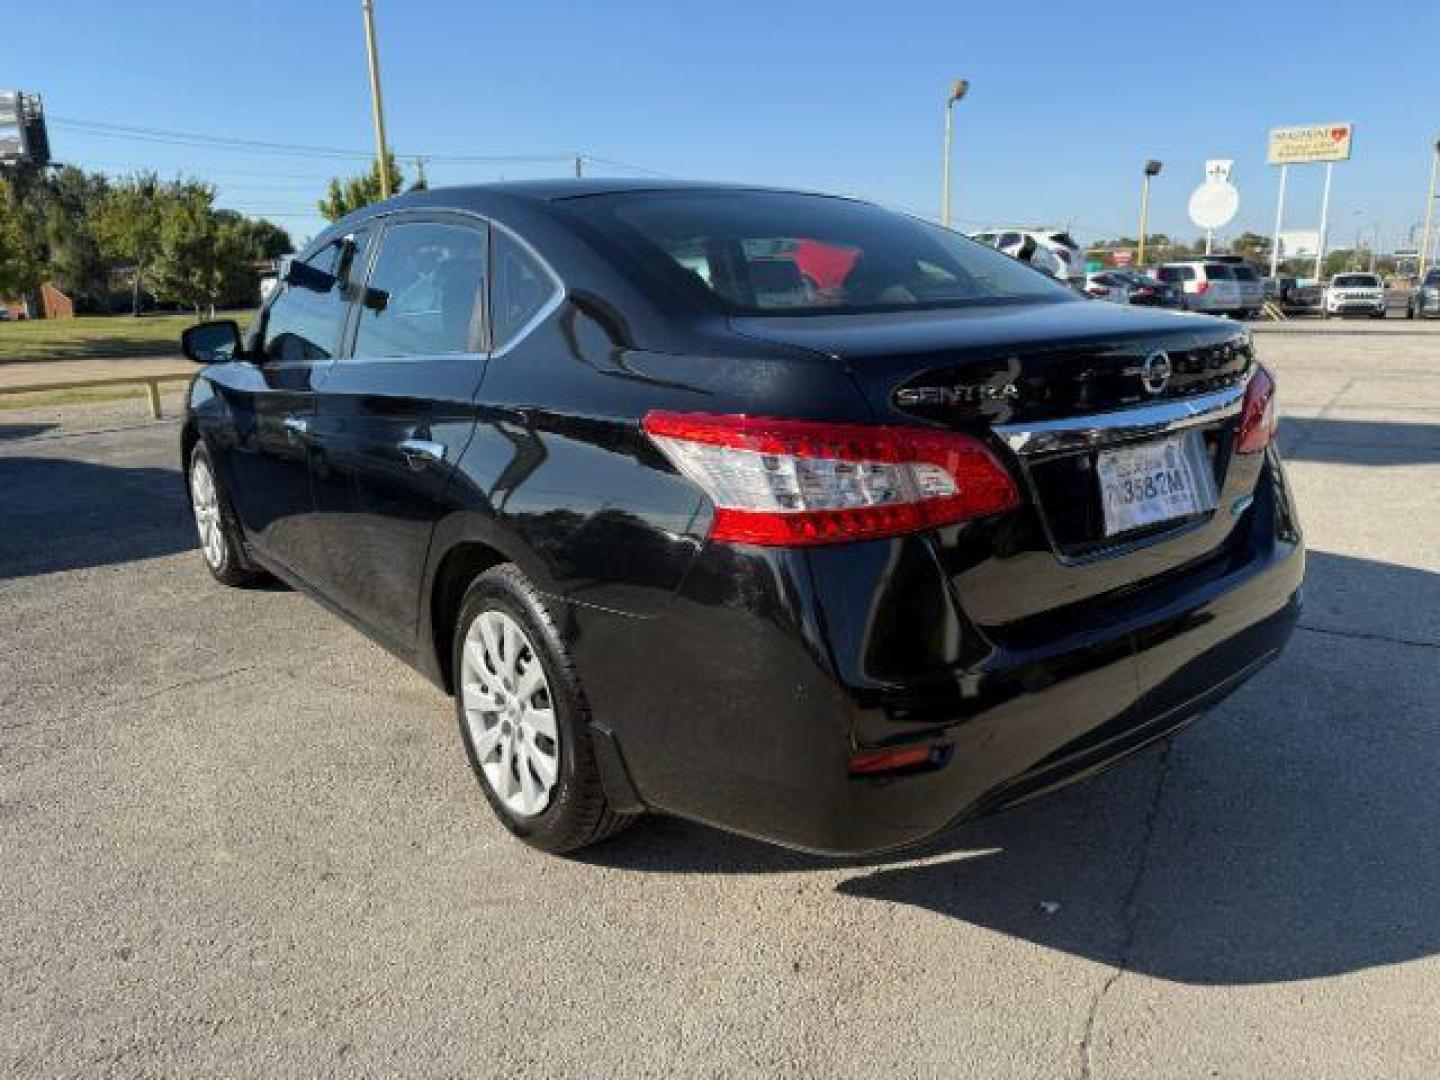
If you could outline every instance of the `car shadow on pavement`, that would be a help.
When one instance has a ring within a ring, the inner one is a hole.
[[[1168,746],[1054,795],[966,825],[925,847],[890,859],[839,861],[798,854],[678,821],[658,818],[594,850],[591,862],[640,871],[696,873],[838,872],[837,893],[859,900],[919,908],[1044,946],[1171,981],[1200,985],[1257,984],[1323,977],[1429,957],[1440,951],[1440,808],[1434,778],[1440,775],[1440,627],[1426,622],[1408,644],[1365,633],[1363,613],[1351,624],[1309,611],[1282,657]],[[1312,551],[1306,593],[1353,595],[1369,586],[1440,613],[1440,574]]]
[[[1279,435],[1282,456],[1287,460],[1371,466],[1425,465],[1440,462],[1440,424],[1350,420],[1346,419],[1286,417],[1280,422]]]
[[[56,457],[0,456],[0,580],[147,559],[182,551],[199,546],[180,474],[173,469],[118,467]]]
[[[0,423],[0,440],[16,440],[30,438],[46,433],[58,425],[51,423]]]

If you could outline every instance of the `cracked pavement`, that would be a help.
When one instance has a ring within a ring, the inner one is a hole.
[[[175,467],[175,424],[147,422],[143,402],[0,413],[0,1072],[6,1075],[706,1075],[1022,1077],[1427,1077],[1440,1074],[1440,808],[1440,324],[1297,324],[1257,332],[1258,349],[1279,375],[1285,451],[1312,553],[1303,626],[1277,662],[1162,750],[1044,800],[969,826],[909,858],[845,864],[790,853],[670,819],[649,821],[578,861],[531,854],[490,819],[469,775],[447,703],[421,679],[311,603],[282,589],[236,592],[212,584],[198,560]]]

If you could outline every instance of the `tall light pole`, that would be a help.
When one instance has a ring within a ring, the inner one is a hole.
[[[953,106],[966,95],[969,85],[968,80],[958,79],[953,82],[945,104],[944,140],[942,176],[942,224],[948,228],[952,222],[951,197],[951,170],[953,123]]]
[[[1161,172],[1163,165],[1159,160],[1150,159],[1146,162],[1143,172],[1138,248],[1136,256],[1137,267],[1143,269],[1145,263],[1146,241],[1148,229],[1148,208],[1151,179]]]
[[[1427,197],[1419,262],[1419,276],[1422,281],[1426,271],[1430,251],[1434,210],[1436,199],[1437,174],[1440,174],[1440,137],[1435,142]]]
[[[381,200],[387,199],[392,195],[389,171],[389,155],[387,149],[378,56],[373,16],[373,0],[362,0],[373,115],[377,147]]]

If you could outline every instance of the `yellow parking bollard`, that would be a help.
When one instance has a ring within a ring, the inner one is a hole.
[[[160,419],[162,415],[161,401],[158,381],[152,379],[145,382],[152,419]]]

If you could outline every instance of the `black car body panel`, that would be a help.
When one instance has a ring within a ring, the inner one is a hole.
[[[1014,433],[1137,411],[1158,400],[1141,385],[1144,361],[1162,351],[1174,369],[1162,400],[1173,403],[1241,392],[1254,363],[1247,334],[1219,319],[1066,299],[905,312],[773,317],[712,310],[664,287],[563,205],[638,185],[582,181],[413,193],[340,221],[299,257],[357,231],[456,214],[483,228],[520,237],[560,279],[556,298],[519,339],[461,354],[375,361],[353,356],[355,287],[335,355],[306,364],[260,361],[258,321],[240,358],[207,367],[193,385],[183,439],[206,441],[255,559],[315,595],[447,690],[456,583],[494,561],[514,562],[547,597],[587,695],[613,802],[667,811],[806,849],[838,853],[887,850],[919,841],[966,816],[1019,800],[1119,759],[1183,724],[1233,688],[1284,646],[1299,607],[1304,549],[1277,455],[1234,453],[1233,411],[1200,426],[1219,494],[1212,513],[1110,543],[1099,537],[1083,485],[1093,450],[1031,453]],[[762,547],[709,540],[713,506],[640,429],[650,409],[930,427],[970,432],[987,441],[1026,496],[1017,511],[906,535],[808,548]],[[916,744],[934,748],[924,766],[879,776],[852,776],[847,765],[860,751]],[[413,440],[444,447],[440,460],[412,460],[401,445]]]

